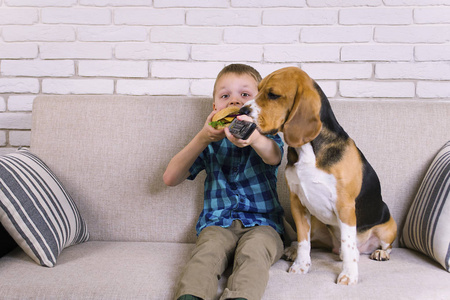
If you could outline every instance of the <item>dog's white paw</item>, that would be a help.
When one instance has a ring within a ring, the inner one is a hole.
[[[342,272],[339,276],[337,282],[337,284],[344,285],[356,285],[358,282],[358,276],[353,275]]]
[[[303,259],[305,260],[294,261],[289,270],[289,273],[296,274],[304,274],[308,273],[309,269],[311,265],[311,260],[309,259]]]
[[[287,260],[291,261],[295,261],[297,257],[298,242],[292,242],[291,246],[287,247],[284,251],[284,256],[285,256]]]

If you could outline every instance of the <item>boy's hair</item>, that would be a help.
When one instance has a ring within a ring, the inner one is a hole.
[[[260,74],[257,70],[250,66],[245,64],[230,64],[222,69],[217,76],[214,85],[213,93],[213,97],[215,96],[216,90],[216,85],[218,81],[223,75],[231,73],[235,74],[240,75],[246,74],[252,76],[258,84],[262,79],[262,78]]]

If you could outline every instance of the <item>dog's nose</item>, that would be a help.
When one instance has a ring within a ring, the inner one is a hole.
[[[248,115],[251,113],[251,108],[248,106],[244,106],[240,108],[239,113],[239,114]]]

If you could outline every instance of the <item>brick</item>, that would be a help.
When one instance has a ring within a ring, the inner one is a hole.
[[[446,5],[450,4],[450,0],[385,0],[383,1],[386,6],[420,6],[439,5]]]
[[[2,63],[2,74],[9,76],[26,76],[41,77],[45,76],[56,77],[64,77],[73,76],[75,73],[75,66],[73,61],[65,60],[50,60],[46,61],[38,60],[4,60]]]
[[[73,27],[65,26],[38,25],[37,25],[32,26],[7,26],[2,29],[2,33],[4,41],[11,42],[41,41],[50,41],[54,42],[61,41],[75,41],[75,30]]]
[[[217,44],[222,42],[223,29],[217,28],[186,27],[153,27],[150,32],[150,41],[153,42],[176,43],[201,44]]]
[[[263,12],[263,24],[266,25],[330,25],[337,24],[338,20],[338,10],[331,9],[327,10],[319,9],[282,9],[278,10],[267,10]]]
[[[154,2],[153,6],[155,7],[162,8],[185,7],[204,8],[217,8],[219,7],[224,8],[229,7],[228,1],[226,0],[210,0],[206,1],[202,0],[156,0],[152,1]]]
[[[15,129],[31,129],[32,118],[31,117],[31,113],[19,112],[14,112],[10,113],[6,112],[7,113],[1,113],[0,122],[0,128]]]
[[[42,84],[42,92],[46,94],[113,94],[114,90],[114,81],[109,79],[43,79]]]
[[[32,78],[0,78],[0,93],[38,93],[39,91],[39,83],[38,79]]]
[[[115,26],[111,27],[99,26],[91,27],[82,27],[78,28],[78,38],[80,41],[91,42],[91,41],[98,42],[111,42],[134,41],[146,41],[148,37],[147,29],[144,27],[127,27]]]
[[[375,8],[371,7],[369,8],[344,8],[339,11],[339,24],[351,25],[372,24],[382,24],[403,25],[412,24],[412,8]]]
[[[349,45],[341,47],[341,60],[344,61],[413,61],[413,46],[405,45]]]
[[[233,45],[193,45],[191,51],[191,56],[193,60],[202,61],[223,61],[234,62],[239,61],[252,62],[261,61],[263,54],[263,47],[259,46]]]
[[[298,65],[294,63],[274,63],[269,64],[265,63],[266,64],[251,64],[251,66],[255,68],[260,74],[263,78],[273,72],[279,69],[287,67],[298,67]]]
[[[84,61],[79,61],[78,66],[78,75],[83,76],[97,76],[120,77],[148,77],[149,74],[148,69],[148,61],[104,61],[86,60]]]
[[[32,108],[33,102],[36,96],[32,95],[10,95],[8,99],[8,110],[11,111],[32,111]]]
[[[360,27],[358,26],[354,27],[344,26],[327,26],[323,27],[306,27],[302,28],[300,38],[301,42],[312,43],[357,43],[368,42],[372,40],[373,32],[372,27],[364,26]]]
[[[0,97],[0,112],[5,111],[6,109],[6,103],[4,98],[2,97]]]
[[[79,1],[80,5],[91,6],[102,6],[100,7],[109,6],[114,6],[112,7],[119,6],[151,6],[153,1],[149,0],[81,0]]]
[[[119,8],[114,11],[114,24],[139,25],[180,25],[184,24],[185,20],[185,14],[184,10],[174,9],[169,9],[161,10],[157,9],[139,8]]]
[[[346,64],[326,63],[317,63],[313,64],[309,63],[310,64],[303,64],[302,69],[309,74],[309,76],[316,80],[323,79],[369,79],[372,75],[372,65],[368,64],[344,63]]]
[[[265,50],[264,55],[264,60],[268,62],[334,62],[339,61],[339,53],[340,47],[336,45],[290,45],[269,45],[264,47]]]
[[[189,80],[185,79],[169,79],[165,80],[117,80],[117,94],[134,95],[188,95],[189,91]]]
[[[235,25],[240,26],[255,26],[261,24],[261,12],[253,10],[237,10],[231,9],[225,10],[189,10],[186,14],[186,24],[189,25],[217,26],[231,26]]]
[[[152,77],[157,78],[216,78],[217,75],[224,66],[224,63],[207,63],[203,62],[199,63],[193,62],[153,62],[151,66],[151,73]]]
[[[437,82],[419,81],[417,84],[417,93],[418,97],[425,98],[450,98],[450,83],[448,82]]]
[[[12,146],[18,147],[23,146],[30,146],[31,135],[31,131],[27,130],[28,131],[9,131],[9,144]]]
[[[125,43],[116,45],[115,50],[115,57],[121,59],[161,60],[163,59],[174,60],[187,60],[189,57],[190,48],[186,45],[170,44],[164,44],[160,43],[156,44],[140,43]]]
[[[409,26],[405,27],[401,26],[384,26],[375,28],[375,32],[374,39],[376,42],[393,43],[444,43],[450,40],[450,26]]]
[[[276,1],[270,0],[231,0],[231,6],[234,7],[289,7],[305,7],[306,5],[306,0],[280,0]],[[163,1],[165,0],[161,0],[159,1]]]
[[[20,8],[10,8],[2,7],[0,10],[0,25],[31,25],[36,23],[39,21],[38,14],[38,9]]]
[[[383,79],[418,79],[441,80],[450,80],[450,63],[423,62],[425,63],[396,63],[376,64],[375,68],[375,72],[376,78]]]
[[[43,59],[111,59],[113,51],[111,45],[103,43],[44,43],[39,46],[40,57]]]
[[[11,44],[7,44],[3,43],[4,44],[0,44],[0,59],[32,59],[37,57],[38,53],[38,46],[37,44],[29,43]]]
[[[244,44],[263,44],[278,43],[282,44],[289,43],[287,44],[299,42],[299,37],[300,29],[296,27],[245,27],[247,28],[239,27],[232,27],[224,29],[224,41],[231,44],[235,43]]]
[[[424,24],[442,24],[444,23],[449,24],[450,22],[450,7],[428,7],[426,8],[416,8],[414,11],[414,19],[415,23]]]
[[[418,61],[441,61],[450,60],[450,45],[420,45],[415,47],[415,60]]]
[[[4,3],[8,6],[20,6],[41,7],[54,6],[63,7],[69,7],[77,4],[77,0],[40,0],[38,1],[34,0],[4,0]]]
[[[205,96],[213,98],[212,97],[213,89],[215,81],[215,79],[198,79],[200,80],[195,80],[191,81],[190,91],[191,95],[196,96]]]
[[[0,146],[4,147],[5,146],[7,145],[6,132],[7,131],[0,131]],[[2,149],[0,149],[0,150],[4,150]],[[4,155],[2,154],[0,154],[0,155]],[[0,116],[1,118],[1,113]]]
[[[311,7],[352,7],[365,6],[363,7],[372,6],[379,6],[383,5],[383,1],[381,0],[316,0],[312,1],[308,1],[308,6]]]
[[[328,98],[332,98],[336,96],[337,92],[337,83],[334,81],[317,81],[318,84],[324,93]]]
[[[340,81],[339,88],[341,96],[353,98],[354,97],[363,98],[367,97],[372,98],[411,98],[415,96],[415,86],[413,82],[382,82],[364,81],[354,80],[352,81]]]
[[[87,8],[73,8],[43,8],[41,11],[41,15],[42,23],[51,24],[79,24],[102,25],[111,24],[111,12],[109,9]]]

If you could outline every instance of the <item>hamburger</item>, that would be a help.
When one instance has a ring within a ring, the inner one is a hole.
[[[212,118],[212,122],[209,123],[212,127],[219,130],[229,126],[236,116],[240,115],[239,111],[241,107],[235,106],[229,106],[217,112]]]

